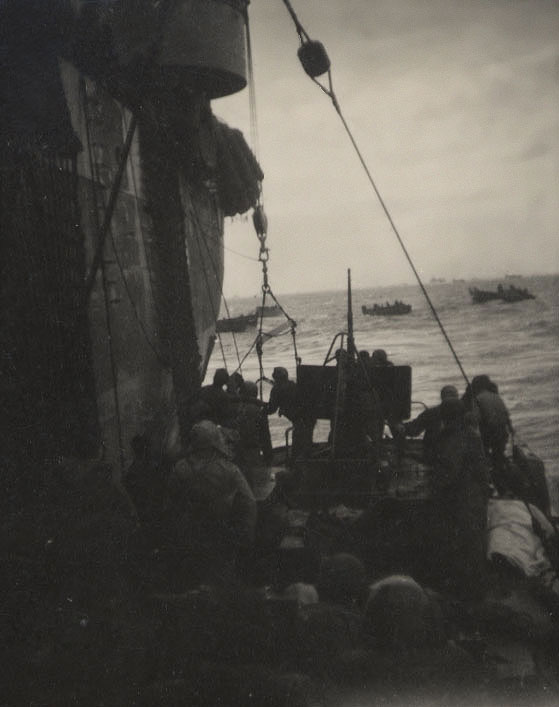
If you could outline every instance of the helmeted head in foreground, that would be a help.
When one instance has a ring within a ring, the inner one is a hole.
[[[440,644],[444,639],[442,613],[439,606],[413,578],[403,575],[393,575],[372,584],[365,608],[364,626],[367,637],[379,648],[398,649],[423,648]]]
[[[317,588],[321,601],[329,601],[340,604],[361,604],[366,597],[367,587],[366,571],[362,562],[356,556],[346,553],[338,553],[324,559],[321,564],[317,584]]]
[[[230,451],[227,445],[219,427],[209,420],[202,420],[191,427],[190,436],[190,443],[191,449],[195,452],[199,452],[215,450],[225,457],[230,457]]]
[[[301,582],[297,582],[286,587],[283,594],[286,598],[295,600],[299,606],[314,604],[318,603],[319,599],[318,593],[314,585]]]

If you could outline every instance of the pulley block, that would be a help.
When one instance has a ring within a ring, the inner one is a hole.
[[[330,60],[322,43],[315,40],[309,40],[301,45],[298,50],[298,57],[305,71],[311,78],[315,78],[327,72],[330,68]]]
[[[258,204],[254,209],[252,219],[253,217],[253,221],[254,227],[258,236],[261,237],[267,233],[267,229],[268,225],[267,218],[262,205]]]

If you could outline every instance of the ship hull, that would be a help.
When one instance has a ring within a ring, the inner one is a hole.
[[[243,4],[216,3],[211,9],[220,17],[211,41],[227,38],[229,53],[201,66],[198,55],[175,57],[165,35],[161,48],[153,44],[153,27],[140,18],[146,39],[124,57],[118,29],[127,23],[125,6],[116,13],[85,3],[50,13],[38,5],[33,16],[22,11],[17,3],[10,3],[2,17],[6,25],[13,23],[13,38],[6,34],[6,56],[10,59],[1,83],[6,102],[0,109],[0,185],[2,252],[5,265],[2,287],[2,351],[5,439],[10,451],[28,453],[35,459],[94,458],[109,462],[118,478],[130,461],[133,436],[148,436],[155,456],[163,456],[170,429],[181,445],[189,429],[191,411],[213,348],[224,273],[224,216],[242,213],[256,204],[262,173],[241,134],[214,119],[208,96],[225,95],[245,86]],[[205,37],[200,27],[183,13],[182,19],[202,44]]]

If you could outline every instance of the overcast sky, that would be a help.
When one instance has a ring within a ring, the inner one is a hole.
[[[506,273],[544,273],[559,272],[559,0],[292,0],[292,5],[308,35],[324,44],[331,61],[334,90],[345,118],[420,274],[425,278],[501,277]],[[264,173],[264,207],[268,217],[269,271],[273,292],[284,293],[345,288],[346,268],[351,268],[354,288],[415,281],[330,99],[305,74],[296,55],[300,40],[282,0],[252,0],[249,11],[254,69],[258,143],[252,142],[248,90],[212,103],[216,114],[234,127],[240,128],[256,152]],[[259,264],[242,256],[257,257],[258,244],[250,218],[226,219],[226,296],[259,294],[261,280]]]

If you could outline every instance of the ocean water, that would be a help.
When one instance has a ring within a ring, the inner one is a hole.
[[[470,379],[479,374],[488,374],[496,382],[509,410],[516,433],[545,463],[555,514],[559,511],[559,275],[520,278],[501,282],[528,288],[537,298],[511,304],[495,301],[480,305],[473,305],[467,288],[474,285],[482,289],[496,289],[498,280],[460,281],[427,284],[426,288],[465,371]],[[357,348],[370,351],[383,347],[394,364],[412,365],[412,417],[424,409],[420,403],[430,406],[438,403],[440,387],[452,383],[463,393],[465,381],[420,289],[416,284],[352,291],[354,336]],[[347,292],[339,291],[278,296],[281,306],[297,322],[296,338],[297,353],[305,364],[322,364],[333,339],[338,332],[347,331]],[[253,351],[247,355],[258,332],[253,328],[241,334],[222,334],[214,349],[207,375],[208,383],[216,367],[226,366],[231,373],[244,358],[241,370],[245,380],[257,380],[260,374],[257,354]],[[280,365],[286,367],[294,379],[296,369],[292,335],[288,333],[266,340],[263,347],[263,372],[270,379],[273,368]],[[409,315],[397,317],[372,317],[361,314],[361,306],[396,300],[411,304],[413,308]],[[232,316],[253,311],[260,302],[260,297],[235,299],[228,303]],[[276,443],[282,443],[287,422],[275,415],[270,418],[272,437]],[[269,332],[285,321],[282,316],[264,319],[263,332]],[[328,423],[318,423],[315,436],[320,439],[327,435]],[[267,401],[270,385],[263,383],[263,398]]]

